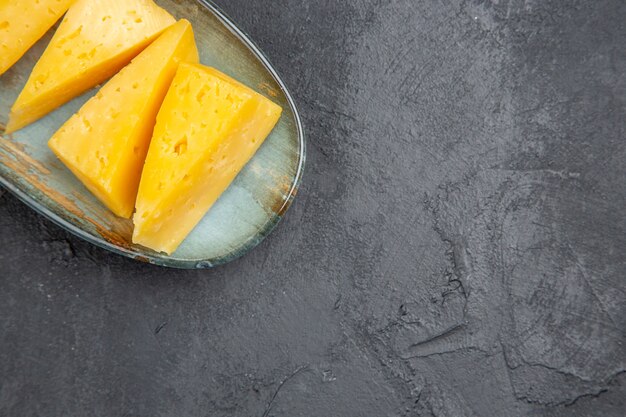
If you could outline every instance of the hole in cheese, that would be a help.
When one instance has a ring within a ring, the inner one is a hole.
[[[46,74],[42,74],[37,77],[36,77],[34,81],[34,85],[35,89],[38,89],[42,87],[45,83],[48,77],[48,75]]]
[[[81,116],[83,125],[88,132],[92,131],[92,126],[90,122],[86,118],[82,117]]]
[[[187,151],[188,143],[187,137],[186,136],[178,142],[176,144],[174,147],[174,152],[177,156],[181,156],[182,155]]]

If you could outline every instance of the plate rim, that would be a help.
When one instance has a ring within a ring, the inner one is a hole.
[[[284,95],[294,117],[299,145],[298,166],[289,191],[279,210],[273,213],[268,222],[243,244],[225,255],[214,258],[198,260],[189,260],[155,256],[149,253],[143,253],[116,245],[103,238],[98,238],[78,227],[49,208],[38,202],[31,195],[15,186],[12,182],[0,174],[0,184],[33,210],[74,235],[96,246],[117,254],[134,260],[159,266],[178,269],[210,269],[233,261],[241,257],[259,245],[276,227],[292,204],[302,181],[306,160],[306,141],[304,129],[299,112],[294,100],[282,78],[263,52],[246,33],[242,30],[216,5],[209,0],[195,0],[205,7],[256,56],[275,81]]]

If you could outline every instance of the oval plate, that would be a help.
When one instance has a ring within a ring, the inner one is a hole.
[[[32,208],[74,234],[98,246],[135,259],[163,266],[181,268],[210,268],[238,258],[260,243],[275,227],[289,207],[296,194],[302,175],[305,161],[305,141],[301,122],[295,105],[284,84],[262,52],[215,6],[204,0],[156,0],[176,17],[188,19],[193,25],[202,63],[217,68],[262,93],[284,108],[284,113],[278,125],[255,156],[204,218],[173,255],[168,256],[131,243],[132,222],[115,216],[96,200],[82,185],[55,157],[47,146],[47,142],[54,132],[94,94],[95,90],[76,99],[32,125],[12,135],[0,136],[0,183]],[[52,36],[51,32],[10,70],[0,77],[0,123],[5,126],[10,108],[24,85],[30,72]]]

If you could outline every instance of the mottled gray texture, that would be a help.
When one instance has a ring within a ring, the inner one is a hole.
[[[215,270],[183,272],[152,267],[112,255],[80,241],[34,214],[8,193],[0,201],[0,416],[110,416],[623,416],[626,403],[626,4],[623,0],[357,1],[238,0],[218,2],[263,48],[286,79],[300,105],[309,139],[307,171],[299,197],[276,232],[245,258]]]

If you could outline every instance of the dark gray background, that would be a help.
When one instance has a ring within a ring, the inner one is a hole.
[[[282,224],[260,247],[236,262],[212,271],[177,271],[148,266],[107,253],[77,239],[38,216],[6,192],[0,201],[0,416],[10,416],[623,416],[626,406],[626,2],[622,0],[380,1],[222,0],[217,2],[258,42],[284,76],[300,106],[308,134],[308,164],[301,192]]]

